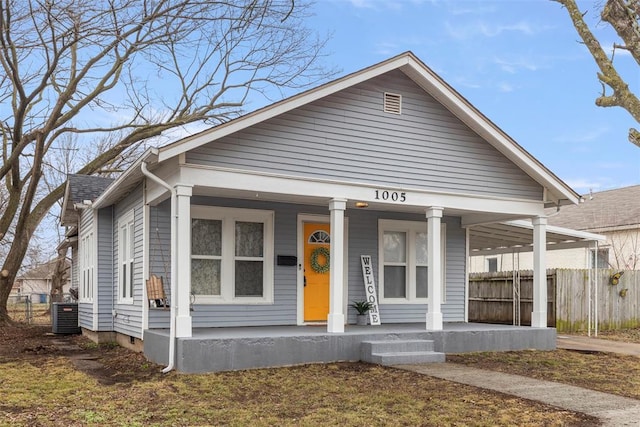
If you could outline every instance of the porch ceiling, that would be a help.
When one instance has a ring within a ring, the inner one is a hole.
[[[485,255],[515,252],[527,252],[533,250],[533,226],[530,220],[517,220],[469,227],[469,243],[470,255]],[[606,237],[602,235],[547,225],[546,230],[547,250],[560,249],[575,247],[582,247],[599,242],[606,241]]]

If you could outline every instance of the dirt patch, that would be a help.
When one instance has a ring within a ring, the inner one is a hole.
[[[63,356],[69,358],[77,370],[84,372],[105,385],[147,380],[161,376],[161,367],[146,360],[143,354],[133,352],[114,344],[106,344],[98,345],[81,335],[68,335],[52,334],[50,326],[31,326],[19,325],[0,328],[0,362],[5,362],[17,360],[39,363],[44,359]]]

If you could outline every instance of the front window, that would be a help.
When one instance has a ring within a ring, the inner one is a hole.
[[[426,222],[401,221],[389,220],[379,220],[379,235],[381,244],[380,251],[380,276],[381,302],[388,303],[428,303],[428,259]],[[444,244],[445,238],[443,225],[441,236],[443,242],[441,246],[443,263],[442,268],[443,275],[442,294],[443,302],[445,297],[444,276]]]
[[[256,303],[273,301],[273,215],[271,211],[194,206],[192,210],[191,281],[191,290],[198,303]]]

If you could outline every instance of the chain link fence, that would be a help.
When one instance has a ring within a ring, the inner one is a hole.
[[[50,295],[43,293],[34,293],[32,294],[26,294],[9,296],[7,307],[9,315],[14,321],[35,325],[51,325],[51,310]],[[63,302],[76,302],[70,294],[63,294]]]

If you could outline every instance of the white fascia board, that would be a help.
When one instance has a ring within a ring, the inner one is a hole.
[[[575,192],[514,141],[434,73],[417,59],[411,59],[407,67],[401,70],[420,85],[423,89],[446,107],[457,117],[527,173],[545,188],[555,190],[556,195],[561,195],[574,204],[579,204],[579,195]]]
[[[67,205],[70,194],[69,196],[70,188],[69,182],[68,179],[65,186],[65,190],[63,198],[63,203],[61,208],[60,221],[60,225],[65,226],[71,225],[67,222],[66,216],[67,206]]]
[[[606,236],[598,234],[582,231],[549,225],[547,225],[546,229],[548,233],[552,233],[559,234],[580,240],[604,242],[607,240]],[[515,220],[503,222],[503,224],[522,228],[533,229],[533,226],[530,220]]]
[[[139,172],[141,175],[140,167],[141,163],[149,160],[157,156],[158,149],[153,147],[148,149],[127,169],[114,181],[110,184],[104,192],[93,202],[92,206],[95,210],[111,204],[108,202],[114,197],[117,192],[121,190],[122,185],[130,180],[135,172]]]
[[[199,147],[205,144],[229,135],[310,103],[395,69],[407,64],[409,60],[408,54],[403,54],[387,61],[373,66],[310,90],[263,108],[239,118],[185,138],[160,149],[158,158],[160,162]]]
[[[214,167],[189,165],[181,168],[179,178],[182,183],[202,187],[202,183],[216,183],[210,187],[232,190],[280,194],[280,195],[310,197],[329,200],[335,198],[360,201],[382,207],[388,206],[392,211],[395,204],[400,210],[403,206],[421,208],[437,206],[447,209],[525,216],[539,216],[544,214],[544,207],[541,201],[519,200],[468,194],[460,194],[428,191],[412,188],[391,188],[363,183],[357,183],[325,180],[260,173]],[[376,197],[376,193],[385,190],[404,193],[404,202],[383,201]]]

